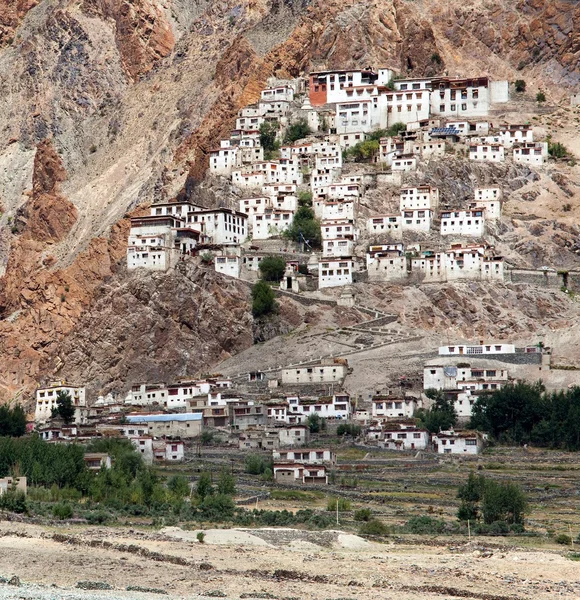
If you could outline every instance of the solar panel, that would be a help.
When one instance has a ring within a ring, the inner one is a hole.
[[[460,135],[460,131],[452,127],[445,127],[443,128],[434,128],[430,131],[431,135]]]

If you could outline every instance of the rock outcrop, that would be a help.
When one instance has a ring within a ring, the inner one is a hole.
[[[216,274],[213,270],[197,266],[191,261],[186,261],[167,273],[151,273],[140,271],[129,273],[121,270],[97,291],[97,298],[55,350],[42,364],[43,371],[87,383],[91,392],[123,391],[132,384],[145,381],[169,381],[206,372],[218,362],[252,345],[252,318],[250,312],[249,288],[244,283]]]

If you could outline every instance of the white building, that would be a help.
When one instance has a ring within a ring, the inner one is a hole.
[[[344,238],[338,238],[334,239],[323,239],[323,257],[349,257],[353,255],[354,249],[354,243],[352,239]]]
[[[333,420],[348,420],[351,413],[350,395],[341,393],[330,396],[323,396],[316,398],[303,398],[296,396],[289,397],[287,400],[288,404],[287,414],[288,422],[291,422],[292,416],[299,415],[302,417],[298,422],[304,422],[311,414],[316,414],[323,418]],[[316,376],[314,372],[311,375]]]
[[[412,397],[398,398],[390,396],[377,396],[372,399],[372,417],[375,419],[380,419],[406,417],[412,417],[417,407],[417,403],[416,399]]]
[[[505,162],[505,149],[503,145],[497,144],[471,144],[469,150],[469,160],[495,162]]]
[[[400,237],[402,232],[401,221],[401,214],[388,214],[386,215],[375,215],[367,220],[367,230],[371,236],[372,235],[388,234],[389,237]]]
[[[328,484],[327,470],[325,465],[307,465],[296,463],[291,463],[285,462],[281,463],[273,462],[273,476],[275,481],[279,483],[294,484],[298,483],[303,484]]]
[[[488,135],[490,128],[490,123],[487,121],[478,121],[476,122],[464,120],[465,121],[448,121],[444,127],[457,130],[460,136],[479,135]]]
[[[188,226],[183,218],[166,215],[167,216],[148,216],[131,218],[131,227],[128,240],[127,255],[127,270],[133,270],[139,268],[164,271],[174,266],[181,256],[192,253],[200,238],[200,232]],[[154,205],[152,212],[157,209]]]
[[[432,223],[433,215],[433,211],[429,209],[416,209],[412,210],[402,210],[401,227],[403,231],[408,231],[429,232]]]
[[[236,278],[240,278],[241,266],[241,257],[235,255],[214,256],[214,267],[216,272],[225,275]]]
[[[385,126],[391,126],[396,123],[409,123],[423,120],[429,118],[429,114],[430,92],[425,88],[413,88],[413,85],[417,85],[417,81],[408,83],[396,84],[395,88],[403,84],[411,86],[405,90],[399,89],[394,92],[387,92],[384,96],[387,115]]]
[[[407,258],[403,250],[386,248],[381,246],[371,246],[367,255],[367,268],[369,281],[400,281],[405,280],[408,276]]]
[[[436,452],[440,454],[468,454],[475,455],[480,453],[484,447],[484,437],[480,432],[474,431],[460,431],[456,432],[452,430],[438,433],[439,434],[433,434],[432,439],[433,447]]]
[[[69,394],[73,405],[75,408],[75,423],[80,423],[81,419],[80,413],[80,409],[86,407],[86,388],[79,386],[72,386],[63,381],[52,382],[46,387],[41,387],[36,390],[35,422],[40,423],[45,422],[51,418],[53,409],[57,409],[57,401],[59,393]]]
[[[496,187],[487,187],[483,188],[474,188],[474,197],[475,201],[502,200],[502,193],[500,188]]]
[[[379,445],[386,449],[392,450],[405,451],[424,450],[429,446],[430,436],[428,431],[409,424],[399,423],[387,423],[380,425],[372,426],[369,430],[368,439],[379,442]]]
[[[171,440],[167,441],[163,440],[153,441],[153,456],[156,461],[173,462],[179,462],[184,460],[185,455],[183,442],[178,440]]]
[[[466,279],[481,280],[495,280],[502,281],[504,276],[504,262],[502,257],[494,255],[493,248],[476,244],[472,245],[452,244],[450,249],[444,252],[424,251],[420,257],[411,258],[411,273],[421,274],[426,282],[443,282]]]
[[[513,159],[515,163],[540,165],[548,161],[548,146],[547,142],[538,142],[532,143],[524,143],[513,146]]]
[[[357,100],[359,99],[336,104],[336,110],[335,127],[337,131],[343,133],[360,131],[369,132],[374,125],[373,112],[374,112],[372,99]]]
[[[279,428],[279,436],[280,446],[282,447],[303,446],[309,442],[310,438],[310,428],[306,425],[294,424],[296,425],[289,425]]]
[[[290,211],[271,209],[266,209],[264,213],[251,215],[249,221],[253,240],[262,240],[281,235],[285,231],[289,228],[293,220],[294,212]]]
[[[415,156],[411,155],[401,155],[401,156],[393,158],[391,167],[392,171],[410,172],[416,170],[417,166],[417,160]]]
[[[351,257],[342,256],[344,257],[324,257],[320,262],[318,274],[319,289],[333,287],[348,285],[352,284],[353,280],[353,272],[355,268],[355,260]]]
[[[424,141],[417,141],[412,144],[411,149],[411,153],[424,159],[427,159],[433,157],[441,157],[445,155],[446,149],[445,141],[441,139],[432,139]]]
[[[452,365],[429,364],[424,367],[423,381],[425,390],[432,389],[446,391],[446,395],[452,398],[457,415],[461,418],[469,418],[472,414],[472,408],[481,391],[496,391],[508,382],[508,370],[500,368],[468,366],[461,362],[458,366]]]
[[[439,190],[429,185],[424,185],[416,187],[405,187],[400,190],[400,211],[419,209],[427,209],[436,210],[439,204]]]
[[[355,216],[354,203],[352,200],[328,201],[315,200],[313,203],[313,208],[315,215],[323,221],[330,221],[345,220],[354,221]]]
[[[325,220],[321,222],[321,235],[323,240],[339,239],[340,238],[349,239],[356,241],[357,237],[357,233],[352,219],[335,219],[331,220]]]
[[[338,133],[339,146],[343,149],[346,150],[351,147],[366,140],[368,137],[367,133],[359,130],[354,132],[342,132]]]
[[[348,372],[348,362],[344,359],[325,359],[320,364],[287,368],[282,370],[281,377],[283,384],[301,384],[324,383],[337,383],[342,381],[346,376]]]
[[[473,210],[449,211],[444,211],[440,213],[440,218],[441,222],[440,231],[441,235],[462,235],[475,237],[479,237],[483,236],[485,229],[485,214],[483,209],[475,209]]]
[[[269,102],[278,101],[292,102],[294,99],[294,90],[291,86],[284,85],[268,88],[261,91],[261,100]]]
[[[404,141],[398,138],[392,137],[380,138],[379,145],[379,149],[378,162],[387,166],[392,166],[393,160],[404,155],[412,155],[412,141]]]
[[[534,141],[533,129],[531,125],[527,124],[510,124],[500,126],[498,135],[505,147],[508,148],[516,144],[529,143],[533,143]]]
[[[336,462],[336,454],[329,448],[302,448],[298,449],[283,449],[273,450],[272,455],[274,462],[286,461],[305,465],[324,464],[334,465]]]
[[[366,97],[378,96],[380,90],[389,83],[393,76],[393,72],[388,69],[380,69],[376,72],[369,68],[358,70],[343,70],[312,72],[309,76],[309,99],[312,106],[322,106],[326,104],[347,102]]]
[[[475,345],[463,344],[451,345],[439,347],[438,351],[439,355],[470,355],[479,356],[503,354],[516,354],[515,345],[502,343],[493,343],[489,344],[483,344]]]
[[[246,214],[231,209],[223,208],[207,209],[199,210],[189,213],[187,227],[199,231],[213,243],[217,245],[228,244],[241,244],[246,240],[248,233],[248,218]]]
[[[468,78],[453,78],[443,77],[432,79],[431,84],[431,114],[455,118],[481,116],[486,116],[494,103],[504,103],[509,101],[509,86],[507,81],[491,82],[488,77]]]

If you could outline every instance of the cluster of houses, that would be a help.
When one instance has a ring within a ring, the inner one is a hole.
[[[470,160],[501,162],[511,150],[515,162],[542,165],[548,158],[548,143],[535,141],[531,124],[506,124],[495,127],[487,118],[494,107],[510,101],[508,81],[492,81],[487,77],[398,79],[391,69],[360,69],[312,72],[308,77],[291,80],[273,80],[256,103],[240,109],[231,136],[209,152],[209,173],[229,178],[241,197],[236,208],[208,209],[190,202],[154,203],[149,216],[132,219],[127,254],[128,268],[169,269],[186,255],[207,253],[219,273],[237,278],[257,280],[261,259],[274,253],[284,256],[288,268],[280,284],[283,290],[301,291],[349,285],[358,281],[398,281],[416,277],[437,283],[459,279],[503,280],[504,262],[484,240],[488,225],[501,218],[503,192],[497,187],[475,188],[473,199],[456,209],[440,197],[440,191],[431,185],[401,186],[403,173],[415,170],[422,160],[442,159],[447,152],[468,156]],[[356,222],[368,187],[381,177],[387,182],[400,185],[398,212],[367,217],[365,235],[372,242],[365,256],[357,246],[362,237]],[[292,224],[297,210],[303,202],[310,203],[321,226],[322,251],[313,253],[308,239],[302,236],[300,248],[283,240],[283,234]],[[354,172],[343,164],[346,151],[396,124],[394,135],[382,137],[371,159],[376,172]],[[455,241],[446,248],[402,244],[405,234],[432,234]],[[307,123],[313,135],[283,146],[286,131],[299,120]],[[278,142],[274,149],[262,147],[265,128]],[[277,247],[259,251],[266,240],[281,240]],[[455,243],[463,237],[468,238],[469,245]]]
[[[339,424],[353,424],[361,426],[356,444],[400,451],[431,451],[439,454],[472,455],[480,453],[485,444],[485,436],[479,432],[461,429],[434,433],[422,428],[416,411],[430,406],[428,390],[436,390],[452,401],[460,424],[469,421],[474,403],[482,393],[496,391],[514,379],[507,365],[525,362],[541,365],[543,352],[539,346],[520,348],[504,343],[440,346],[437,358],[424,363],[422,389],[380,393],[371,398],[368,406],[344,390],[344,382],[351,370],[346,359],[336,358],[281,369],[275,376],[256,371],[248,374],[245,384],[217,375],[199,379],[182,379],[172,384],[144,383],[133,385],[122,399],[102,395],[92,404],[88,404],[86,389],[59,381],[37,390],[34,423],[29,424],[49,443],[67,443],[105,437],[128,438],[147,462],[187,460],[187,453],[199,445],[204,428],[217,430],[242,452],[272,452],[275,480],[284,483],[328,483],[329,471],[335,466],[336,457],[332,449],[316,447],[312,424],[324,421],[331,435]],[[61,392],[69,394],[75,409],[74,419],[67,425],[51,415]],[[87,465],[94,471],[111,464],[108,456],[96,454],[86,456]],[[263,392],[262,396],[246,388],[256,384]]]

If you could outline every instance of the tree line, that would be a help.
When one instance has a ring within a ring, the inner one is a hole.
[[[530,383],[519,381],[507,385],[496,391],[481,394],[473,406],[470,427],[490,433],[499,443],[514,444],[530,443],[537,446],[574,451],[580,450],[580,387],[576,386],[569,389],[556,392],[547,392],[542,382]]]

